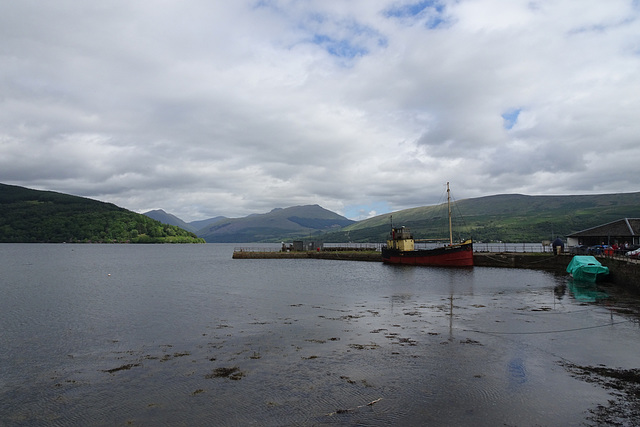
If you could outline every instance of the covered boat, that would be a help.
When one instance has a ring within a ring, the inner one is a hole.
[[[577,256],[579,255],[573,257],[566,270],[574,279],[578,281],[593,282],[609,274],[609,268],[603,265],[592,256]]]
[[[451,223],[451,209],[449,183],[447,183],[447,200],[449,220],[449,244],[442,247],[431,249],[415,249],[415,241],[409,229],[405,227],[396,228],[392,228],[386,247],[382,248],[382,259],[384,263],[395,264],[455,267],[473,266],[473,245],[472,240],[467,240],[461,243],[453,243]]]

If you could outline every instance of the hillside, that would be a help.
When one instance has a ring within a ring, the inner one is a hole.
[[[164,224],[173,225],[194,233],[198,230],[193,227],[179,218],[171,214],[165,212],[164,210],[159,209],[142,213],[143,215],[160,222]]]
[[[223,216],[219,216],[203,220],[193,221],[192,221],[188,223],[192,228],[196,230],[196,235],[199,230],[200,230],[214,224],[219,221],[227,219],[229,219]]]
[[[143,215],[158,221],[164,224],[173,225],[194,233],[195,235],[200,229],[213,224],[221,220],[226,218],[222,216],[198,221],[186,222],[174,215],[166,212],[161,209],[154,210],[143,213]]]
[[[392,217],[394,226],[409,226],[417,239],[442,238],[448,236],[446,204],[414,208],[377,216],[366,220],[355,222],[317,205],[297,206],[232,219],[221,217],[187,223],[176,217],[161,210],[138,214],[109,203],[55,192],[34,190],[0,183],[0,242],[130,242],[134,243],[171,242],[274,242],[307,239],[321,240],[327,242],[384,242],[390,229]],[[454,202],[453,219],[456,240],[470,237],[478,241],[537,242],[557,236],[565,237],[572,233],[622,218],[640,218],[640,193],[631,193],[573,196],[529,196],[516,194],[488,196]],[[198,238],[186,228],[197,231]]]
[[[203,242],[192,233],[175,226],[168,225],[109,203],[50,191],[42,191],[16,186],[0,184],[0,242],[7,243],[52,242],[119,242],[142,243],[198,243]]]
[[[229,242],[272,242],[284,240],[291,240],[332,230],[337,230],[355,222],[317,205],[308,205],[306,206],[297,206],[286,208],[277,208],[266,214],[255,214],[243,218],[223,219],[198,231],[198,236],[203,238],[208,242],[224,243]]]
[[[535,242],[551,239],[552,236],[565,236],[578,231],[626,217],[640,217],[640,193],[621,193],[615,194],[568,196],[529,196],[516,194],[489,196],[462,200],[455,203],[453,208],[454,240],[470,237],[477,241]],[[394,225],[410,227],[415,237],[428,239],[446,237],[448,232],[446,204],[414,208],[377,216],[351,225],[338,232],[325,235],[324,240],[328,242],[384,242],[391,227],[390,216],[392,216]]]

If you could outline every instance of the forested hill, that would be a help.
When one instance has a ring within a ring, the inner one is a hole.
[[[59,242],[119,242],[142,243],[200,243],[205,242],[194,234],[175,226],[163,224],[146,216],[119,207],[113,204],[55,192],[35,190],[12,185],[0,184],[0,243]]]
[[[234,219],[219,219],[213,224],[198,230],[200,237],[175,225],[165,224],[148,217],[119,207],[113,204],[55,192],[35,190],[11,185],[0,184],[0,243],[37,242],[122,242],[141,243],[236,242],[279,241],[307,238],[329,242],[385,242],[393,218],[394,226],[409,226],[417,239],[430,239],[448,236],[446,205],[419,207],[382,215],[356,223],[316,205],[274,209],[270,213]],[[562,196],[495,195],[458,201],[454,206],[454,240],[470,237],[477,241],[533,242],[548,240],[555,236],[565,237],[569,234],[626,217],[640,219],[640,192],[615,194]]]
[[[453,210],[454,239],[462,239],[470,237],[477,241],[538,242],[550,239],[555,236],[565,237],[573,233],[623,218],[640,218],[640,192],[594,195],[532,196],[516,194],[497,195],[461,200],[455,203]],[[439,205],[413,208],[374,217],[343,228],[340,232],[324,235],[325,241],[381,242],[386,240],[393,219],[394,226],[408,226],[416,238],[425,239],[442,238],[448,236],[448,229],[446,203]]]

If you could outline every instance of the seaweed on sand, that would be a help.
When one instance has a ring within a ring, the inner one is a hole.
[[[615,369],[602,366],[581,366],[569,363],[564,363],[565,368],[576,377],[584,381],[598,384],[613,391],[614,399],[608,401],[608,406],[600,405],[590,411],[593,415],[588,418],[597,425],[607,424],[612,425],[629,425],[628,421],[634,423],[640,418],[640,369]]]
[[[213,370],[213,372],[204,376],[206,379],[219,378],[228,378],[232,380],[239,380],[246,375],[244,372],[240,371],[238,367],[221,367]]]
[[[138,363],[134,363],[136,364],[128,364],[122,365],[118,367],[110,369],[104,370],[102,370],[103,372],[112,373],[119,371],[126,370],[128,370],[134,367],[140,366],[142,364]]]

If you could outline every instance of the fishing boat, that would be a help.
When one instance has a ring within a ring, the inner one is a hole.
[[[593,283],[605,276],[609,274],[609,268],[603,265],[592,256],[574,256],[566,269],[573,279],[578,281],[591,282]]]
[[[471,239],[467,240],[461,243],[453,243],[453,238],[451,216],[451,201],[449,184],[447,181],[447,203],[449,223],[449,243],[444,246],[431,249],[415,249],[415,241],[412,234],[408,228],[404,227],[396,228],[392,227],[386,247],[382,247],[382,261],[389,264],[422,265],[427,266],[462,267],[473,266],[473,244]]]

